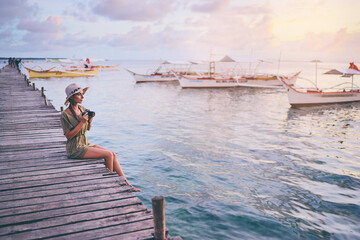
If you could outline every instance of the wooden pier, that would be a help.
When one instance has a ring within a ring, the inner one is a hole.
[[[60,114],[47,100],[35,86],[30,84],[24,75],[20,74],[16,68],[7,66],[0,72],[0,239],[37,239],[41,238],[60,239],[153,239],[154,229],[153,215],[143,204],[119,176],[108,172],[102,160],[87,159],[77,160],[67,158],[65,147],[66,140],[63,134],[60,123]]]

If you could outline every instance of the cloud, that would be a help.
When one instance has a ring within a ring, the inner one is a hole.
[[[270,6],[268,3],[266,3],[262,5],[258,4],[250,5],[249,6],[237,7],[232,8],[231,10],[233,14],[242,15],[253,15],[268,14],[272,13]]]
[[[67,42],[64,38],[65,27],[62,26],[61,22],[61,18],[56,16],[50,16],[44,21],[24,20],[17,25],[18,29],[26,31],[22,38],[21,44],[18,44],[17,47],[22,47],[22,49],[42,50],[55,49],[61,49],[62,43],[63,41]]]
[[[119,47],[138,46],[141,48],[146,48],[149,44],[149,42],[152,42],[152,37],[151,30],[149,26],[145,27],[140,27],[136,26],[131,29],[128,33],[124,34],[120,34],[112,35],[108,36],[108,44],[110,45]]]
[[[30,32],[39,33],[55,33],[63,30],[64,29],[62,25],[61,24],[61,18],[59,17],[53,16],[49,16],[46,21],[41,22],[29,20],[20,22],[17,26],[18,29],[25,30]]]
[[[223,10],[229,5],[229,0],[214,0],[210,1],[204,1],[204,2],[200,4],[196,4],[192,5],[191,10],[196,12],[211,13]]]
[[[6,40],[11,39],[13,35],[12,31],[8,30],[6,30],[1,32],[0,33],[0,41],[2,41]]]
[[[120,20],[143,21],[153,21],[158,20],[166,16],[172,9],[172,1],[166,0],[147,0],[149,1],[141,0],[134,1],[122,0],[103,0],[94,5],[93,11],[94,13],[108,18],[114,20]]]
[[[343,29],[339,29],[336,33],[331,33],[327,32],[323,33],[316,33],[310,32],[305,35],[303,39],[295,42],[300,45],[302,49],[310,51],[316,51],[314,52],[323,51],[332,51],[337,49],[346,42],[346,41],[349,37],[346,28],[341,28]]]
[[[77,2],[73,3],[64,9],[63,14],[65,16],[69,16],[73,17],[74,20],[77,20],[87,22],[95,22],[97,21],[97,17],[92,13],[92,8],[90,7],[91,3],[90,4],[86,4],[82,2]]]
[[[20,19],[29,18],[29,16],[33,16],[37,14],[39,9],[37,4],[33,4],[35,5],[29,5],[27,1],[28,0],[0,0],[0,24],[8,24],[14,22],[16,19]]]
[[[119,47],[136,49],[140,50],[151,49],[163,49],[177,48],[181,49],[190,39],[194,39],[196,35],[193,31],[182,31],[176,30],[170,27],[154,32],[153,33],[150,25],[145,27],[133,27],[127,34],[123,34],[110,35],[103,39],[108,39],[107,44],[110,46],[115,46]]]
[[[301,39],[294,41],[285,41],[280,44],[280,48],[284,50],[288,56],[292,55],[291,56],[296,59],[307,59],[305,60],[319,59],[323,61],[350,61],[359,60],[358,54],[360,50],[359,42],[360,42],[360,32],[348,32],[346,28],[340,28],[337,32],[333,33],[329,32],[317,33],[308,33]]]

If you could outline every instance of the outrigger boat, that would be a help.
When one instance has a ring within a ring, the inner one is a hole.
[[[353,75],[360,75],[360,71],[356,70],[358,68],[352,63],[355,67],[343,70],[332,69],[324,74],[340,74],[346,77],[352,77],[351,87],[345,87],[347,83],[342,83],[327,89],[319,90],[315,84],[315,89],[298,89],[290,85],[285,81],[283,77],[279,76],[278,78],[281,82],[287,91],[289,101],[290,105],[295,106],[308,105],[321,104],[342,103],[360,101],[360,88],[357,86],[353,83]],[[354,89],[354,84],[356,86]],[[350,67],[352,66],[350,63]]]
[[[94,76],[98,74],[99,70],[95,69],[91,70],[92,69],[86,70],[88,69],[78,69],[80,68],[74,69],[55,69],[53,68],[45,70],[35,70],[24,66],[27,71],[28,71],[30,79],[31,78],[40,78],[61,77],[87,77]]]
[[[177,77],[182,88],[211,88],[234,87],[249,87],[272,88],[277,88],[282,86],[281,82],[277,79],[277,75],[273,74],[246,74],[236,73],[236,69],[239,62],[237,62],[226,55],[224,58],[219,61],[209,61],[209,69],[208,73],[201,76],[191,76],[183,74],[176,74]],[[299,72],[289,77],[284,77],[289,85],[294,85],[300,72]],[[228,69],[222,73],[215,73],[215,64],[219,64]],[[261,59],[254,70],[254,73],[260,63],[265,62]]]
[[[121,64],[118,64],[113,66],[109,65],[93,65],[92,67],[95,69],[97,69],[101,71],[111,71],[118,70],[120,65]]]
[[[176,81],[177,79],[175,75],[171,73],[161,73],[155,72],[151,74],[139,74],[134,72],[130,70],[125,68],[125,70],[129,72],[133,76],[136,83],[149,82],[163,82]]]
[[[113,66],[109,65],[92,65],[76,66],[71,66],[67,68],[74,69],[79,69],[90,70],[94,70],[96,69],[100,71],[109,71],[118,70],[118,67],[121,65],[119,64]],[[67,67],[63,65],[61,65],[64,67]]]
[[[280,81],[278,80],[276,75],[265,75],[245,76],[240,76],[228,77],[219,75],[215,76],[210,75],[209,77],[198,77],[190,76],[186,75],[176,74],[182,88],[210,88],[233,87],[250,87],[271,88],[278,87],[282,85]],[[300,72],[299,72],[290,77],[283,76],[283,79],[290,85],[294,85]]]
[[[149,74],[142,74],[136,73],[126,68],[123,68],[127,71],[133,76],[136,83],[151,82],[165,82],[176,81],[178,80],[176,76],[173,72],[174,71],[175,71],[181,74],[187,74],[192,75],[197,73],[191,72],[190,73],[190,68],[192,64],[196,64],[195,63],[189,62],[173,62],[165,61],[160,64],[160,65],[155,71]]]

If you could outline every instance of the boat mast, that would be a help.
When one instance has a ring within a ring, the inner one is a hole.
[[[278,63],[277,76],[279,75],[280,63],[281,59],[282,51],[280,51],[279,60],[278,58]]]
[[[251,50],[249,65],[249,75],[251,75],[251,66],[253,51],[252,47]],[[255,76],[255,72],[254,70],[254,74]]]
[[[316,89],[318,89],[317,84],[317,63],[321,61],[319,60],[314,60],[311,62],[315,62],[315,83]]]
[[[212,47],[210,50],[209,65],[209,77],[212,78],[215,73],[215,61],[212,61]]]

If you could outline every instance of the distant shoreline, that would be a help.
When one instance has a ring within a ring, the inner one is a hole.
[[[54,59],[66,59],[64,58],[45,58],[41,57],[43,58],[35,57],[17,57],[15,58],[20,58],[24,60],[39,60]],[[0,60],[7,60],[10,58],[8,57],[0,57]]]

